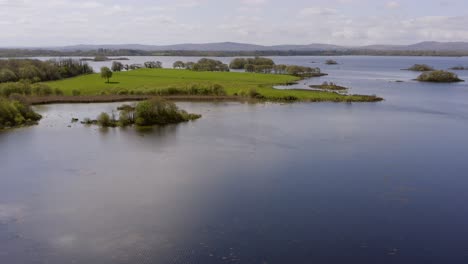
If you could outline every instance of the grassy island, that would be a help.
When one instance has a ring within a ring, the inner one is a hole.
[[[415,71],[424,72],[428,71],[432,71],[436,70],[432,67],[428,65],[424,64],[416,64],[407,69],[405,69],[403,70]]]
[[[149,69],[145,68],[126,72],[114,72],[110,83],[106,83],[98,74],[93,74],[45,83],[54,89],[60,89],[65,94],[60,98],[54,98],[55,102],[62,100],[66,102],[71,102],[73,91],[77,91],[88,101],[92,101],[93,97],[102,99],[115,97],[133,99],[143,99],[153,96],[160,96],[172,99],[179,97],[183,99],[195,99],[206,98],[210,100],[222,99],[243,100],[251,98],[268,101],[307,101],[318,102],[322,101],[341,102],[361,102],[378,101],[383,100],[375,96],[359,95],[344,95],[323,91],[291,90],[283,90],[272,88],[276,85],[298,82],[302,77],[280,74],[269,74],[226,72],[202,72],[180,69]],[[76,96],[78,101],[81,96]]]
[[[337,91],[347,91],[348,89],[347,87],[339,86],[332,82],[328,83],[329,82],[325,82],[319,85],[311,85],[308,87],[322,90]]]
[[[460,79],[457,74],[451,72],[440,70],[436,71],[434,71],[422,73],[417,79],[418,81],[425,82],[448,83],[457,82],[462,82],[465,80]]]

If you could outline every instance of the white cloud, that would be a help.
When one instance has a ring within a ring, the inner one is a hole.
[[[245,5],[262,5],[267,3],[269,1],[267,0],[241,0],[241,3]]]
[[[314,16],[323,16],[336,15],[338,10],[330,8],[314,7],[308,7],[310,8],[305,8],[300,11],[299,14],[301,17]]]
[[[391,9],[396,9],[400,7],[402,5],[398,2],[394,1],[391,1],[386,3],[386,8]]]

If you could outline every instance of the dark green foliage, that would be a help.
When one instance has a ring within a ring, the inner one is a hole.
[[[67,59],[43,61],[28,59],[10,59],[8,60],[0,60],[0,82],[12,82],[20,80],[27,80],[31,82],[35,82],[55,80],[72,77],[84,74],[88,74],[93,72],[92,68],[89,65],[78,60]]]
[[[245,71],[248,72],[254,72],[255,70],[255,65],[251,64],[246,64],[245,67]]]
[[[0,83],[5,82],[14,82],[18,80],[18,76],[11,70],[7,68],[5,68],[0,70]]]
[[[158,61],[147,61],[149,62],[145,62],[144,65],[145,68],[162,68],[162,62]]]
[[[96,56],[95,56],[93,60],[98,62],[101,61],[108,61],[109,59],[107,56],[103,55],[98,55]]]
[[[32,92],[34,95],[43,96],[48,96],[52,94],[53,94],[53,90],[48,86],[44,84],[33,84],[32,87]]]
[[[218,60],[209,59],[205,58],[203,58],[193,65],[191,69],[195,71],[213,71],[228,72],[229,70],[229,66],[225,64]]]
[[[280,65],[275,65],[273,69],[274,73],[277,74],[287,74],[287,67],[289,66],[282,64],[278,64]],[[321,70],[317,68],[319,71]]]
[[[97,118],[97,123],[101,126],[106,127],[113,126],[111,125],[115,123],[115,120],[112,120],[108,113],[102,112]]]
[[[210,96],[223,96],[227,95],[227,93],[223,86],[219,84],[205,85],[194,84],[186,87],[171,87],[146,91],[135,91],[135,94],[141,94],[161,96],[182,95],[187,95]],[[118,94],[120,90],[115,93]],[[114,92],[116,91],[111,91]]]
[[[78,96],[82,93],[78,90],[72,90],[72,95],[74,96]]]
[[[307,77],[322,76],[326,74],[322,74],[320,68],[315,68],[300,66],[295,65],[291,65],[286,67],[285,72],[290,75],[303,77]]]
[[[111,82],[110,81],[110,77],[111,78],[113,74],[111,70],[107,67],[101,67],[101,78],[107,79],[107,83]]]
[[[468,70],[468,67],[460,66],[456,66],[449,69],[453,70]],[[1,77],[1,73],[0,75]]]
[[[459,79],[458,75],[454,73],[446,71],[440,70],[437,71],[425,72],[420,75],[417,79],[418,81],[427,82],[442,82],[446,83],[447,82],[459,82],[464,80]]]
[[[248,64],[246,59],[244,58],[235,58],[230,62],[229,67],[232,69],[245,69],[245,65],[247,65]]]
[[[324,82],[320,85],[310,85],[309,87],[323,90],[338,91],[344,91],[348,90],[348,88],[341,86],[339,86],[332,82],[328,83],[329,82]]]
[[[63,95],[63,91],[58,88],[55,88],[54,90],[54,94],[57,95]]]
[[[111,70],[115,72],[119,72],[123,70],[124,67],[122,63],[117,61],[113,61],[112,63]]]
[[[193,68],[195,64],[194,62],[186,62],[185,65],[185,69],[189,70],[193,70]]]
[[[173,68],[176,69],[182,69],[186,67],[184,62],[180,61],[177,61],[173,63]]]
[[[60,89],[56,88],[57,89],[53,89],[46,84],[38,83],[32,84],[29,82],[21,81],[23,82],[9,83],[0,83],[0,96],[8,97],[12,94],[17,94],[25,96],[33,95],[40,96],[48,96],[53,94],[57,95],[61,95],[64,93]]]
[[[135,110],[135,123],[140,126],[161,125],[184,122],[191,120],[197,119],[201,117],[200,115],[190,114],[183,110],[181,110],[172,102],[167,101],[161,98],[156,97],[150,100],[144,101],[137,104]]]
[[[257,57],[253,58],[236,58],[232,60],[229,66],[232,69],[246,69],[247,71],[246,65],[263,66],[265,69],[268,65],[271,69],[275,65],[274,61],[268,58],[260,57]]]
[[[249,90],[249,94],[247,95],[251,98],[258,99],[262,99],[265,97],[259,93],[258,93],[256,89],[253,88]]]
[[[0,129],[11,127],[16,127],[18,126],[36,124],[42,117],[42,116],[34,112],[29,105],[24,102],[21,102],[17,100],[11,100],[3,98],[0,98]]]
[[[429,71],[434,71],[434,68],[428,65],[424,64],[416,64],[406,70],[415,71],[422,71],[420,72]]]

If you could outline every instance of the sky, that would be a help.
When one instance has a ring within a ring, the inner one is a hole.
[[[238,42],[267,45],[321,43],[352,46],[375,44],[410,44],[422,41],[468,41],[468,0],[274,0],[80,0],[0,0],[0,46],[5,47],[17,46],[34,47],[59,46],[81,44],[127,44],[132,43],[158,45],[177,44],[181,43]]]

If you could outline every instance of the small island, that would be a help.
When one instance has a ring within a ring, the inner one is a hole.
[[[449,69],[452,70],[468,70],[468,65],[467,67],[461,66],[456,66]]]
[[[424,64],[414,64],[414,65],[407,69],[403,69],[405,70],[422,72],[432,71],[436,70],[432,67],[428,65]]]
[[[448,83],[457,82],[462,82],[465,80],[460,79],[457,74],[451,72],[440,70],[436,70],[438,71],[425,72],[420,75],[417,79],[418,81],[425,82]]]
[[[170,102],[160,97],[156,97],[137,103],[136,106],[128,105],[123,105],[117,108],[119,112],[119,118],[117,119],[114,112],[110,114],[104,112],[99,115],[96,120],[92,120],[86,117],[81,123],[87,125],[99,125],[102,127],[123,127],[135,125],[140,126],[148,126],[174,124],[195,120],[201,118],[201,115],[197,114],[188,113],[184,110],[179,109],[173,102]],[[72,122],[77,122],[77,119],[72,119]]]
[[[82,58],[79,60],[84,61],[90,61],[99,62],[110,61],[129,60],[128,58],[122,57],[114,58],[110,58],[106,56],[100,55],[98,55],[93,58]]]
[[[337,91],[347,91],[349,88],[337,85],[336,84],[332,82],[328,83],[329,82],[323,82],[322,84],[318,85],[311,85],[308,87],[322,90]]]
[[[328,65],[336,65],[340,64],[336,61],[331,59],[327,60],[326,60],[325,64]]]

